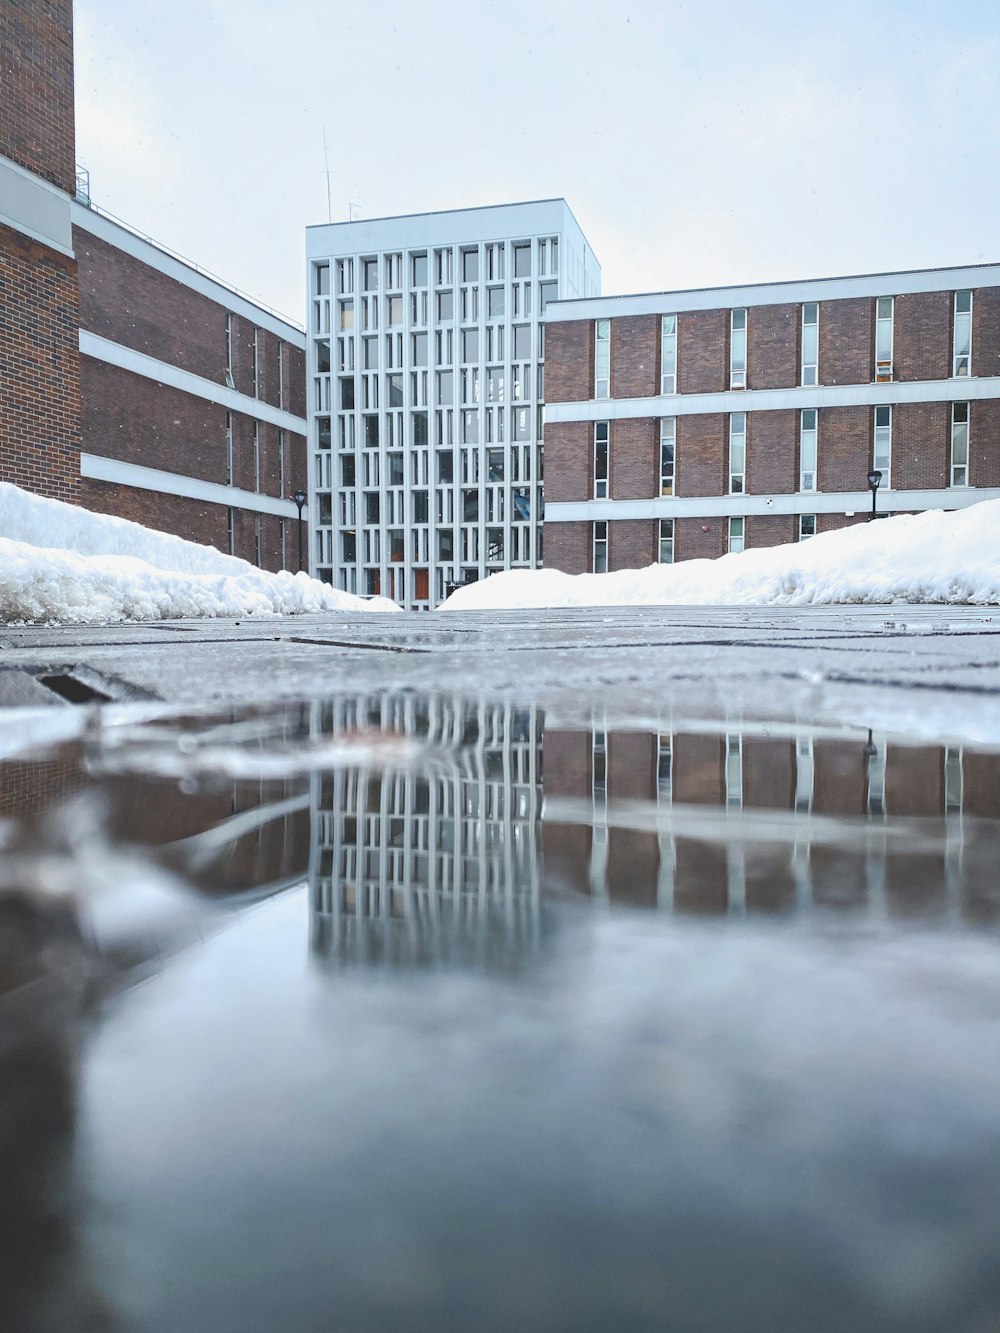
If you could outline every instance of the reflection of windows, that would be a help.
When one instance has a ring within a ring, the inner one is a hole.
[[[666,417],[660,419],[660,495],[669,496],[674,494],[675,469],[676,419],[672,417]]]
[[[742,736],[738,733],[726,735],[726,766],[725,770],[726,788],[726,808],[739,808],[743,805],[742,746]]]
[[[818,421],[818,409],[802,409],[800,416],[800,477],[799,490],[804,491],[816,491]]]
[[[661,519],[659,523],[659,543],[658,558],[660,564],[672,564],[674,560],[674,523],[672,519]]]
[[[676,392],[676,367],[677,317],[673,314],[662,316],[661,329],[661,394],[672,394]]]
[[[596,324],[595,370],[595,398],[605,398],[609,397],[610,373],[610,331],[611,321],[607,319],[597,319]]]
[[[967,376],[971,374],[972,306],[972,293],[969,289],[955,292],[954,313],[953,376]]]
[[[606,573],[608,566],[608,523],[604,521],[594,522],[593,543],[593,569],[595,573]]]
[[[890,483],[892,408],[888,405],[880,405],[874,409],[874,430],[873,463],[874,468],[882,472],[881,485],[887,489]]]
[[[818,384],[818,334],[819,304],[815,302],[803,303],[802,310],[801,358],[801,384],[805,386],[814,386]]]
[[[735,412],[730,415],[729,467],[730,481],[729,487],[730,493],[739,494],[745,491],[746,431],[746,412]]]
[[[731,310],[730,379],[730,388],[746,388],[747,343],[747,310],[743,308]]]
[[[798,539],[800,542],[816,535],[816,514],[801,514],[799,517],[799,524]]]
[[[660,733],[657,738],[657,800],[668,801],[672,800],[672,735],[668,733]]]
[[[891,381],[893,376],[893,315],[894,299],[890,297],[878,297],[876,303],[875,362],[875,381]]]
[[[969,411],[969,404],[956,402],[952,406],[951,445],[951,466],[950,485],[955,486],[966,486],[968,482]]]
[[[594,496],[598,499],[604,499],[608,497],[609,450],[609,422],[596,422],[594,429]]]

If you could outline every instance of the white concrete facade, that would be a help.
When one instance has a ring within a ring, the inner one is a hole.
[[[544,311],[549,301],[598,295],[600,267],[565,200],[551,200],[308,227],[307,391],[311,472],[311,572],[349,592],[386,595],[408,609],[431,609],[445,598],[449,584],[471,581],[509,567],[532,568],[541,562],[544,370]]]

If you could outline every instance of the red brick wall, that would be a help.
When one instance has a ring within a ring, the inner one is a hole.
[[[74,261],[0,225],[0,479],[44,495],[73,503],[79,499],[79,463],[80,361],[77,326],[77,273]]]
[[[728,450],[728,416],[721,413],[707,413],[694,416],[679,416],[676,425],[676,477],[675,494],[680,497],[719,495],[728,492],[728,478],[726,474]]]
[[[709,518],[686,518],[674,519],[674,563],[684,560],[704,558],[713,559],[725,554],[728,546],[728,522],[726,518],[713,517]]]
[[[85,478],[81,482],[81,502],[89,509],[123,518],[155,530],[182,535],[188,540],[212,546],[228,554],[226,507],[187,498]]]
[[[894,489],[947,487],[950,479],[950,405],[943,403],[906,403],[896,405],[893,410],[892,480]]]
[[[620,520],[610,521],[608,527],[609,544],[608,561],[609,571],[644,568],[658,559],[658,521],[647,520]]]
[[[655,315],[625,316],[611,320],[611,397],[616,398],[652,397],[659,393],[659,333],[662,319]]]
[[[574,320],[550,323],[545,325],[545,399],[550,403],[588,400],[594,396],[594,320]],[[551,427],[546,427],[546,443]]]
[[[864,812],[867,777],[862,743],[843,741],[817,741],[814,748],[813,808],[816,813],[836,815],[859,815]]]
[[[672,780],[673,798],[676,803],[721,805],[725,800],[723,739],[716,735],[682,734],[674,735],[672,746]]]
[[[752,412],[747,414],[747,436],[746,491],[757,494],[783,494],[795,492],[798,488],[799,412],[791,410]]]
[[[972,362],[973,373],[977,376],[1000,376],[1000,287],[976,289],[973,294],[973,329]]]
[[[659,495],[659,422],[657,418],[632,418],[610,422],[610,497],[616,499],[651,498]]]
[[[81,365],[82,424],[85,451],[222,484],[227,483],[225,408],[100,361],[84,356]],[[252,445],[241,441],[240,453],[250,455],[248,489],[253,489]],[[242,425],[249,430],[249,419],[234,415],[234,427]]]
[[[822,385],[868,383],[874,379],[874,300],[866,297],[823,301],[820,306],[820,349],[819,380]]]
[[[842,513],[824,514],[817,514],[817,534],[835,531],[851,526],[856,523],[868,521],[870,509],[868,508],[849,517]]]
[[[895,298],[894,306],[893,376],[895,380],[904,381],[949,378],[951,371],[951,329],[953,292],[906,293]]]
[[[78,227],[74,229],[74,244],[80,268],[81,325],[86,330],[222,385],[225,381],[225,310],[218,304]],[[249,375],[249,353],[243,353],[234,327],[234,360],[248,360],[243,375]]]
[[[748,388],[757,389],[794,387],[798,382],[800,342],[801,308],[797,303],[751,307],[748,312]]]
[[[72,0],[6,0],[0,7],[0,153],[72,195],[75,191],[75,152]]]
[[[577,574],[591,571],[593,560],[593,539],[592,524],[582,521],[569,523],[547,523],[544,529],[544,563],[546,568],[557,569],[570,574]]]
[[[871,407],[823,408],[818,415],[818,457],[817,478],[819,491],[855,491],[865,489],[872,456],[873,420]]]
[[[988,487],[1000,487],[1000,400],[975,400],[970,403],[970,425],[969,480],[972,485]]]
[[[935,816],[944,812],[944,755],[940,747],[906,747],[888,746],[886,751],[885,790],[886,809],[892,816]]]
[[[681,393],[719,392],[729,387],[729,310],[684,312],[678,315],[677,357],[678,361],[678,388]]]
[[[545,497],[547,502],[579,501],[593,498],[593,423],[585,422],[551,423],[545,427]]]
[[[284,409],[299,418],[306,416],[305,357],[304,349],[286,342],[284,355],[285,363],[285,402]]]
[[[748,515],[746,522],[746,544],[748,548],[768,547],[796,541],[798,536],[798,519],[796,515],[768,515]]]

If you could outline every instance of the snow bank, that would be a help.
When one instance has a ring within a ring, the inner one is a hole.
[[[1000,500],[990,500],[953,512],[935,511],[865,522],[801,542],[727,555],[715,560],[695,560],[605,574],[570,575],[551,570],[505,572],[457,590],[440,609],[455,610],[658,604],[689,605],[799,605],[908,602],[986,605],[1000,603]]]
[[[266,573],[242,560],[201,545],[118,518],[93,513],[79,507],[33,495],[5,482],[0,485],[0,621],[94,623],[203,617],[235,617],[333,611],[397,611],[395,604],[383,598],[366,600],[329,587],[303,573]]]

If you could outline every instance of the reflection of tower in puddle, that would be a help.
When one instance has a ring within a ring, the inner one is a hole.
[[[489,956],[492,949],[532,945],[539,938],[539,837],[542,715],[538,709],[442,696],[404,694],[340,699],[312,706],[312,737],[404,737],[427,746],[427,763],[385,764],[338,769],[313,779],[313,848],[311,866],[312,943],[315,953],[406,962],[463,956]]]
[[[966,820],[973,800],[976,815],[992,822],[1000,815],[1000,756],[953,747],[900,745],[877,733],[848,735],[741,723],[716,732],[662,720],[659,732],[619,731],[598,715],[589,731],[546,731],[545,882],[577,889],[597,901],[626,902],[691,913],[731,915],[845,907],[863,910],[874,919],[916,913],[958,918],[970,910],[994,914],[996,903],[982,892],[983,874],[967,874],[970,846],[981,847],[992,831],[989,824]]]

